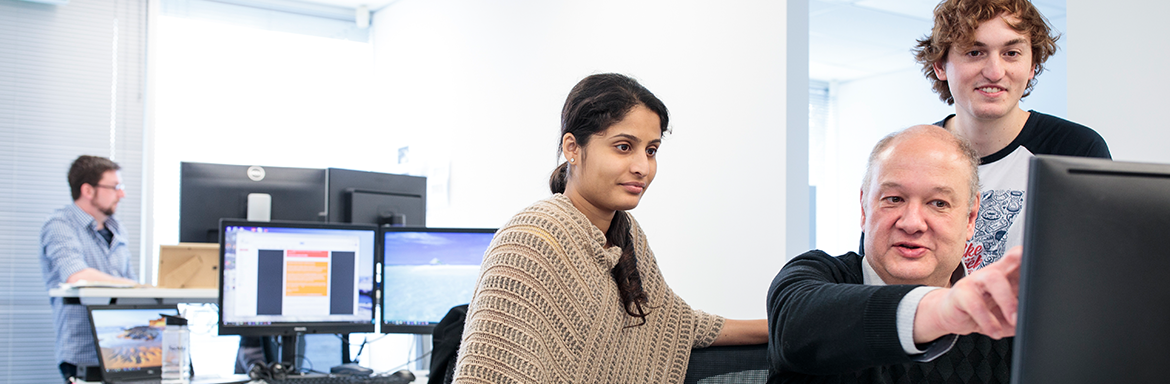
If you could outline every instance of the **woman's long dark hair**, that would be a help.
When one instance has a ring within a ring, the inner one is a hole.
[[[572,133],[579,148],[583,148],[593,136],[621,121],[635,106],[642,105],[659,116],[661,132],[667,131],[669,117],[666,106],[648,90],[633,79],[619,74],[596,74],[582,80],[570,91],[562,111],[560,140],[567,133]],[[622,249],[622,254],[611,273],[616,282],[623,306],[628,314],[641,320],[640,326],[646,322],[648,297],[643,288],[640,275],[637,268],[637,260],[630,232],[630,221],[624,211],[616,211],[606,235],[609,243]],[[568,176],[568,162],[563,162],[555,169],[550,178],[550,188],[553,193],[564,193]],[[558,158],[562,150],[558,139]]]

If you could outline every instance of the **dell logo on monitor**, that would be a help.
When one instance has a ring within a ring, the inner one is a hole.
[[[264,168],[257,166],[250,166],[247,170],[247,174],[248,178],[254,181],[260,181],[264,179],[266,175]]]

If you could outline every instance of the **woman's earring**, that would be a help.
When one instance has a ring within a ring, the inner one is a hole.
[[[574,163],[575,159],[570,159],[569,161],[570,163]]]

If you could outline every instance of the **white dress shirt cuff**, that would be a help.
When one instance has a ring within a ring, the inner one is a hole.
[[[907,293],[899,303],[896,314],[896,322],[900,344],[908,355],[916,355],[924,353],[926,351],[918,349],[914,342],[913,335],[914,320],[919,303],[924,296],[929,292],[939,288],[940,287],[922,286],[914,289]]]

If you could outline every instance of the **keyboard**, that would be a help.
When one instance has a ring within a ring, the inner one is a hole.
[[[414,382],[415,378],[409,371],[401,372],[388,375],[358,376],[356,375],[317,375],[289,376],[282,380],[265,380],[266,383],[273,384],[408,384]]]

